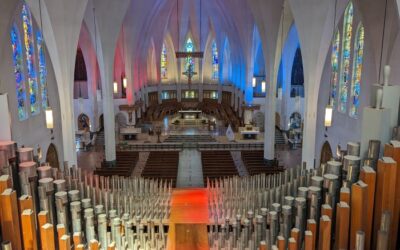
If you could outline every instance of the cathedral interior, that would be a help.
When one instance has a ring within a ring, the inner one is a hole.
[[[336,250],[400,250],[400,82],[400,0],[51,0],[1,0],[0,5],[0,163],[0,250],[76,249],[95,250]]]

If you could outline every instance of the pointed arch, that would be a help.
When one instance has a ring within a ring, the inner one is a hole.
[[[157,79],[157,69],[156,60],[155,47],[153,39],[152,38],[148,48],[147,63],[147,82],[148,84],[153,83],[155,83]]]
[[[253,75],[256,76],[264,76],[264,79],[261,80],[265,80],[265,62],[261,38],[259,33],[258,28],[255,24],[254,26],[253,33],[253,55],[254,60],[253,65],[254,63]]]
[[[331,61],[332,73],[330,82],[331,86],[331,98],[332,104],[335,108],[337,104],[337,90],[338,86],[339,70],[339,53],[340,47],[339,49],[340,43],[340,33],[338,29],[335,34],[334,39],[332,42]]]
[[[294,58],[293,63],[291,74],[291,86],[293,89],[293,86],[304,86],[304,81],[303,64],[302,55],[300,47],[299,46],[296,50]]]
[[[358,117],[360,102],[361,84],[362,70],[363,64],[364,42],[364,28],[361,22],[357,29],[354,47],[354,56],[353,69],[352,71],[353,73],[351,91],[351,107],[349,113],[350,117],[356,118]]]
[[[27,70],[27,76],[29,88],[30,114],[35,115],[40,113],[40,107],[38,103],[39,97],[38,93],[39,91],[38,87],[36,70],[35,65],[36,62],[35,53],[34,34],[31,13],[28,4],[24,2],[22,6],[21,16],[24,34],[24,41],[26,58]]]
[[[204,54],[204,56],[201,63],[202,63],[202,73],[204,81],[204,82],[211,83],[218,83],[220,78],[220,69],[219,64],[220,58],[219,49],[219,44],[217,41],[214,25],[211,19],[209,19],[209,30],[205,45]],[[217,72],[217,67],[212,67],[215,66],[215,62],[218,62],[218,70]],[[217,53],[213,53],[213,47],[217,49]],[[218,56],[215,59],[214,56]]]
[[[47,91],[47,67],[45,55],[44,50],[44,42],[42,33],[39,29],[36,33],[37,47],[38,54],[39,72],[39,80],[41,92],[41,99],[42,107],[44,110],[48,108]]]
[[[54,168],[59,169],[59,162],[58,155],[56,147],[52,142],[49,146],[49,147],[46,154],[46,162],[48,162],[51,167]]]
[[[219,76],[219,66],[218,53],[218,49],[217,44],[215,40],[213,40],[212,45],[212,80],[218,80]]]
[[[199,79],[199,59],[190,57],[186,58],[181,60],[181,70],[180,74],[183,75],[183,73],[187,71],[189,65],[192,65],[193,71],[198,73],[192,77],[192,82]],[[192,31],[189,31],[184,41],[185,41],[183,47],[183,51],[190,52],[194,52],[197,50],[198,46],[191,32]],[[183,83],[187,81],[187,78],[184,75],[183,79]]]
[[[163,80],[168,79],[168,61],[167,48],[165,44],[165,42],[163,42],[161,50],[160,67],[161,75],[161,79]]]
[[[338,108],[339,112],[345,113],[347,109],[348,99],[348,89],[350,81],[350,73],[351,51],[351,46],[353,26],[353,5],[351,1],[350,1],[345,11],[343,27],[342,53],[341,66],[341,77],[339,87],[339,103]]]
[[[185,45],[185,51],[188,52],[194,52],[195,50],[195,48],[194,43],[190,37],[188,38],[187,39]],[[193,68],[195,65],[194,58],[190,57],[187,57],[185,60],[185,71],[187,71],[188,67],[191,65]]]
[[[161,74],[161,82],[166,83],[176,83],[178,80],[177,75],[177,61],[175,55],[175,50],[173,40],[170,33],[166,33],[166,34],[163,41],[163,45],[165,45],[166,52],[167,66],[166,64],[167,69],[166,74],[166,78],[162,78],[162,71]],[[160,64],[161,64],[161,57],[160,59]],[[161,69],[161,65],[160,65],[160,69]]]
[[[225,39],[223,53],[222,73],[222,78],[223,82],[229,82],[232,74],[231,53],[229,41],[227,36]]]
[[[19,31],[16,24],[14,23],[11,28],[10,35],[12,49],[12,53],[14,68],[14,74],[16,82],[16,90],[18,117],[20,121],[24,120],[28,118],[26,107],[26,98],[25,81],[24,76],[23,55],[21,41]]]
[[[326,163],[332,159],[332,155],[333,156],[331,147],[328,141],[327,142],[326,140],[321,149],[320,162],[322,164]]]

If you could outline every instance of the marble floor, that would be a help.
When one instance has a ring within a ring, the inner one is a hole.
[[[201,154],[198,150],[194,149],[185,149],[180,152],[179,157],[179,161],[177,181],[177,188],[190,187],[204,187],[203,178],[202,167]]]

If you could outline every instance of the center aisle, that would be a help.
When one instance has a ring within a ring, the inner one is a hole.
[[[179,162],[177,180],[177,188],[198,187],[204,187],[202,167],[201,154],[197,149],[183,149],[179,154]]]
[[[170,222],[168,235],[167,248],[169,250],[205,250],[209,249],[208,243],[207,224],[209,223],[208,214],[208,208],[207,189],[199,188],[194,188],[192,189],[175,189],[172,194],[171,203],[171,213],[169,221]]]

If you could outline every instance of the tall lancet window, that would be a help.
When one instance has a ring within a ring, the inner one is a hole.
[[[161,57],[161,79],[168,79],[168,74],[167,76],[168,71],[167,64],[167,51],[165,43],[164,42],[162,46]]]
[[[215,39],[212,44],[212,79],[214,80],[218,80],[219,72],[219,67],[218,54],[218,50],[217,45]]]
[[[42,106],[44,110],[47,109],[48,104],[47,101],[47,83],[46,85],[47,79],[47,73],[46,60],[45,56],[44,51],[43,37],[41,31],[37,31],[36,34],[39,63],[39,81],[41,90],[41,94]]]
[[[338,30],[337,30],[333,41],[332,43],[331,64],[332,68],[331,85],[331,98],[333,103],[333,107],[337,105],[337,89],[339,74],[339,54],[340,34]]]
[[[14,23],[11,29],[10,36],[11,37],[12,53],[14,69],[14,74],[16,81],[16,96],[17,102],[18,116],[19,120],[23,120],[27,119],[26,102],[26,94],[24,77],[23,56],[21,41],[18,29],[15,23]]]
[[[38,103],[38,87],[36,71],[35,66],[35,55],[34,36],[32,22],[31,14],[28,6],[25,2],[22,7],[22,11],[21,16],[23,25],[25,50],[27,67],[27,77],[29,85],[30,103],[30,110],[33,115],[40,113],[40,107]]]
[[[347,111],[348,95],[348,89],[351,78],[350,73],[351,49],[351,44],[353,25],[353,5],[351,1],[346,9],[344,19],[343,39],[342,44],[342,49],[341,72],[341,77],[339,87],[339,101],[338,110],[343,113]]]
[[[188,39],[185,46],[186,52],[194,52],[194,45],[191,39],[192,38],[188,38]],[[185,69],[185,71],[187,71],[189,67],[189,65],[192,65],[192,70],[194,70],[194,59],[190,56],[186,58]]]
[[[354,53],[353,74],[351,90],[351,99],[352,101],[349,115],[355,118],[358,116],[360,101],[361,84],[362,68],[363,63],[364,43],[364,26],[360,23],[357,30],[354,48]]]

